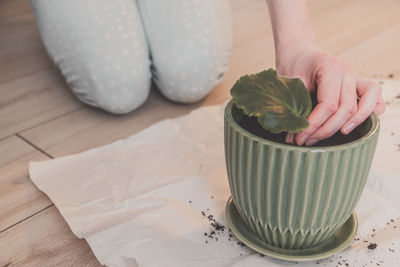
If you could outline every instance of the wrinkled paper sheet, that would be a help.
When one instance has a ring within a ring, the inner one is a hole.
[[[227,199],[230,195],[224,160],[223,133],[223,106],[202,107],[180,118],[164,120],[126,139],[78,154],[41,162],[30,162],[30,176],[35,185],[50,197],[77,237],[86,239],[98,260],[108,266],[277,266],[347,266],[378,266],[400,266],[400,96],[400,82],[384,81],[384,94],[388,104],[386,113],[381,117],[381,134],[367,185],[356,209],[359,221],[358,236],[348,249],[328,259],[303,263],[286,262],[262,256],[238,244],[235,237],[230,237],[228,231],[219,231],[210,238],[203,233],[210,234],[213,229],[207,216],[212,215],[217,222],[226,225],[224,213]],[[377,243],[377,248],[372,250],[366,247],[371,243]]]

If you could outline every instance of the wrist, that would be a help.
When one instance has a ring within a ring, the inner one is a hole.
[[[276,67],[278,71],[281,69],[286,68],[291,65],[295,64],[295,62],[299,60],[302,56],[306,54],[310,51],[317,50],[316,43],[314,38],[307,38],[301,37],[299,38],[293,38],[286,41],[276,42],[275,47],[276,63]]]

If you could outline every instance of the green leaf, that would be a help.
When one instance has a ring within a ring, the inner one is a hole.
[[[273,133],[289,132],[296,133],[308,128],[309,124],[307,118],[312,108],[311,98],[309,93],[300,78],[289,78],[278,75],[274,69],[269,69],[256,74],[242,76],[234,85],[231,90],[231,94],[234,102],[237,107],[243,110],[244,113],[249,116],[256,116],[258,121],[263,128]]]

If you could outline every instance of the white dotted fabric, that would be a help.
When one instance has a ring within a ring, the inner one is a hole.
[[[163,94],[171,100],[188,103],[200,100],[219,82],[228,68],[231,49],[231,15],[228,0],[191,0],[187,1],[173,0],[112,0],[70,0],[66,1],[54,0],[31,0],[32,5],[44,44],[50,56],[62,72],[71,88],[80,100],[90,105],[102,108],[113,113],[126,113],[140,106],[146,99],[149,93],[152,78]]]

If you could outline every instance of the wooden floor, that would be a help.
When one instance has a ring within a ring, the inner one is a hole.
[[[0,266],[26,265],[31,266],[94,266],[99,264],[86,242],[75,237],[53,203],[30,182],[27,169],[29,160],[40,160],[72,154],[103,145],[131,135],[160,120],[178,116],[200,106],[220,103],[229,98],[229,90],[236,79],[242,74],[251,73],[274,66],[274,56],[273,41],[267,14],[265,0],[232,0],[234,19],[234,46],[230,70],[220,85],[212,91],[206,99],[194,105],[183,105],[172,103],[153,90],[149,99],[143,107],[125,116],[113,116],[83,105],[72,95],[62,78],[45,54],[28,0],[0,0]],[[400,76],[400,0],[310,0],[309,5],[310,15],[322,48],[349,61],[360,74],[375,77]]]

